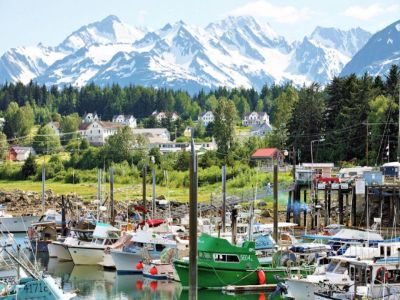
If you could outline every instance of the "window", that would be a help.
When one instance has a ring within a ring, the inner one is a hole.
[[[382,256],[383,258],[384,254],[384,248],[382,245],[380,248],[380,256]]]
[[[156,243],[155,248],[157,252],[161,252],[165,247],[165,246],[161,244],[157,244]]]
[[[387,252],[387,256],[391,256],[391,247],[390,246],[386,246],[388,247],[385,249],[387,249],[386,254]]]
[[[239,261],[239,257],[236,255],[218,254],[214,254],[214,261],[217,262],[233,262],[238,263]]]

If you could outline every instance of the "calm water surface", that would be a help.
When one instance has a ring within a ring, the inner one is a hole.
[[[38,255],[37,261],[44,271],[53,276],[61,285],[65,291],[78,291],[78,295],[75,299],[94,299],[98,300],[109,299],[166,300],[183,300],[188,299],[188,291],[182,288],[180,283],[172,281],[157,281],[146,278],[140,275],[117,275],[115,271],[104,271],[101,266],[76,266],[71,262],[59,262],[57,259],[49,258],[45,255]],[[215,299],[222,300],[228,299],[251,300],[265,300],[269,298],[269,294],[260,292],[248,294],[230,295],[217,291],[200,290],[198,293],[198,300],[211,300]],[[18,234],[17,239],[20,244],[23,241],[24,237]],[[280,299],[278,296],[273,299]]]

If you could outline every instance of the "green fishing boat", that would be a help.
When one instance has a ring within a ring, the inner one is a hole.
[[[261,264],[256,255],[255,248],[255,243],[252,241],[245,241],[241,247],[230,244],[227,240],[210,236],[206,234],[202,234],[199,238],[198,243],[198,288],[220,288],[230,285],[255,285],[264,283],[269,284],[275,284],[287,277],[288,273],[303,274],[310,274],[315,269],[311,266],[297,266],[289,268],[286,266],[277,266],[272,263],[267,265]],[[174,261],[174,266],[181,282],[183,286],[189,286],[189,263],[188,259],[183,259]]]

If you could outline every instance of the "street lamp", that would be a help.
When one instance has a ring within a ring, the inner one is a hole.
[[[311,156],[312,168],[313,166],[313,143],[316,142],[323,142],[326,140],[323,138],[315,140],[313,140],[311,142]]]

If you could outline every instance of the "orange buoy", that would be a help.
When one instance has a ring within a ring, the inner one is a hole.
[[[259,284],[261,284],[261,285],[266,283],[266,281],[265,274],[263,270],[259,270],[258,272]]]
[[[260,293],[258,300],[266,300],[265,295],[263,292],[261,295]]]
[[[136,269],[138,270],[142,270],[143,268],[143,264],[140,260],[136,265]]]
[[[157,281],[152,281],[151,280],[150,285],[151,290],[155,291],[157,288]]]
[[[137,280],[136,283],[136,287],[138,290],[142,290],[143,288],[143,281],[141,280]]]
[[[154,265],[149,271],[151,275],[157,275],[158,273],[158,271],[156,267]]]

